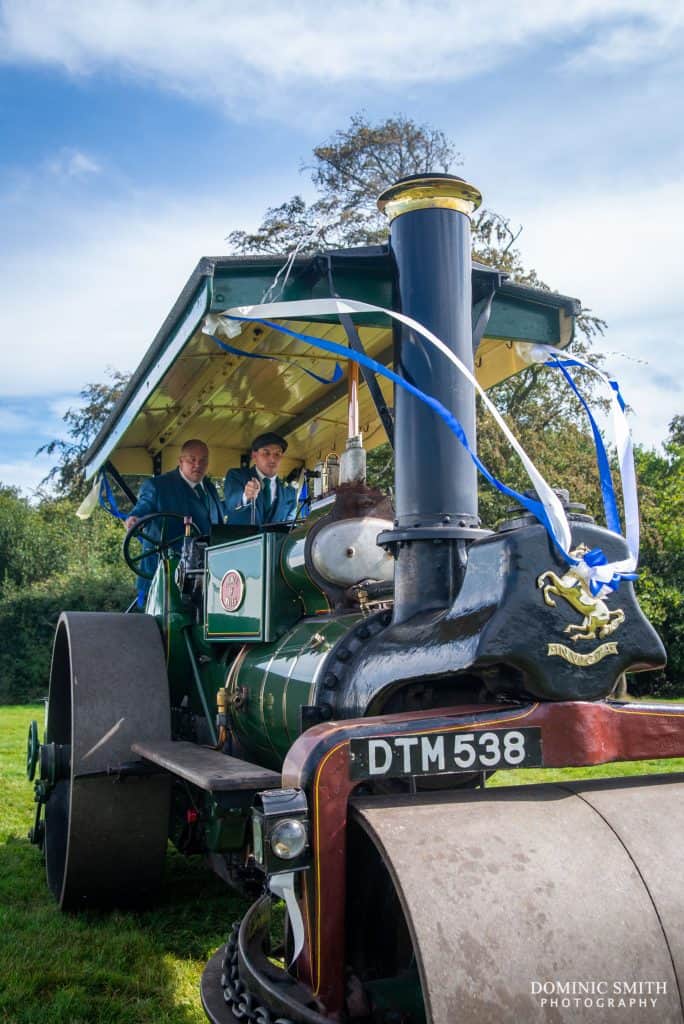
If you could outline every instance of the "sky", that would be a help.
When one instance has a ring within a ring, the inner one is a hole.
[[[359,110],[376,123],[398,113],[443,130],[463,157],[458,172],[482,190],[485,205],[523,228],[518,244],[525,262],[556,290],[577,297],[610,326],[598,345],[632,408],[631,428],[638,443],[659,448],[673,416],[683,412],[684,351],[678,329],[684,315],[680,239],[684,218],[684,4],[670,0],[484,0],[480,3],[402,0],[339,0],[328,7],[304,0],[247,5],[231,0],[0,0],[0,332],[4,368],[0,380],[0,480],[30,495],[53,463],[36,449],[64,433],[63,415],[86,383],[104,380],[108,367],[133,371],[200,257],[226,255],[231,230],[257,228],[264,210],[298,193],[311,201],[316,193],[302,164]]]

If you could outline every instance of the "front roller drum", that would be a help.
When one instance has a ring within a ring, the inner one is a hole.
[[[148,901],[161,881],[167,843],[170,800],[170,779],[165,775],[144,776],[116,775],[116,767],[132,762],[131,744],[135,741],[170,739],[170,715],[168,685],[162,641],[156,621],[151,616],[68,612],[60,616],[53,649],[44,751],[58,751],[63,767],[48,791],[45,807],[45,855],[48,886],[64,911],[88,907],[133,906]]]
[[[433,1024],[482,1024],[619,1021],[625,1024],[680,1024],[684,1019],[681,996],[684,985],[684,887],[681,882],[681,851],[684,834],[684,776],[678,775],[419,795],[410,799],[387,797],[355,800],[353,817],[384,861],[408,926],[419,973],[427,1020]],[[383,935],[374,930],[376,954],[391,941],[396,928],[388,921]],[[378,917],[378,904],[371,895],[363,909],[368,929]],[[372,948],[360,957],[364,963],[372,962]]]

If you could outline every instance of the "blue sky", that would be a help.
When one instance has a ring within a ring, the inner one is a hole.
[[[0,480],[31,491],[49,468],[49,459],[33,457],[37,447],[62,431],[61,416],[86,382],[101,380],[108,366],[133,370],[200,256],[226,254],[225,236],[233,229],[256,227],[265,208],[300,192],[313,199],[313,188],[300,167],[316,146],[362,109],[375,121],[399,112],[444,130],[464,157],[460,172],[483,191],[485,204],[524,227],[519,243],[526,261],[554,288],[577,297],[610,323],[600,346],[636,412],[631,425],[637,442],[658,446],[673,415],[683,411],[684,353],[679,328],[684,310],[679,234],[683,225],[684,7],[655,0],[543,0],[522,4],[339,0],[327,10],[310,2],[239,4],[224,0],[117,0],[113,3],[54,0],[0,0],[0,323],[4,372],[0,381]]]

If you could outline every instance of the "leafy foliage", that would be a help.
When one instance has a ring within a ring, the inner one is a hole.
[[[88,449],[122,395],[130,376],[110,367],[107,371],[108,381],[86,384],[80,392],[82,404],[68,410],[63,418],[67,426],[70,440],[55,439],[40,448],[38,453],[45,452],[50,455],[57,455],[58,461],[42,483],[52,483],[58,494],[65,496],[83,496],[86,488],[84,474],[84,457]]]
[[[35,507],[13,489],[0,486],[0,703],[13,703],[45,697],[54,629],[61,610],[124,610],[134,597],[134,578],[123,565],[120,554],[122,535],[120,526],[103,513],[83,522],[76,517],[77,499],[45,498]]]
[[[636,452],[636,465],[640,488],[642,536],[640,576],[636,591],[644,611],[662,637],[668,652],[668,666],[658,679],[659,689],[665,694],[681,694],[684,690],[684,416],[676,416],[671,423],[668,439],[664,446],[664,454],[640,448]],[[632,677],[631,688],[637,693],[640,682],[639,677]]]
[[[377,210],[376,201],[381,191],[401,177],[431,171],[447,172],[462,161],[443,132],[400,115],[373,126],[362,112],[352,115],[348,128],[336,132],[333,137],[313,150],[313,164],[304,166],[321,195],[317,200],[308,206],[301,196],[295,196],[276,207],[269,207],[257,232],[234,231],[227,238],[234,252],[283,254],[290,251],[311,252],[324,248],[376,244],[387,239],[387,219]]]

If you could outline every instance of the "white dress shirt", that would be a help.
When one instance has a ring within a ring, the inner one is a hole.
[[[266,477],[256,466],[254,468],[262,487],[270,486],[271,505],[275,503],[277,495],[277,477]],[[243,490],[242,501],[243,505],[249,504],[249,500],[246,496],[246,494]]]

